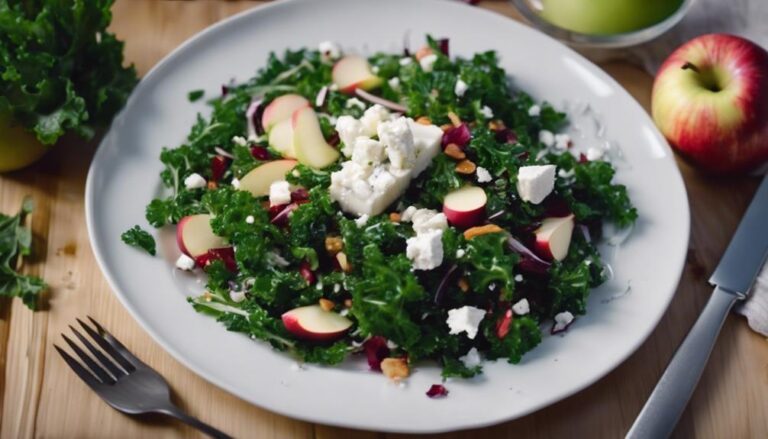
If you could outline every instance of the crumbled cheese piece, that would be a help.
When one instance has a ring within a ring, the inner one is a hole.
[[[493,118],[494,116],[494,114],[491,108],[487,106],[483,106],[480,110],[481,114],[485,117],[489,119]]]
[[[523,276],[521,274],[517,274],[514,278],[515,281],[518,282],[522,282],[523,280]]]
[[[400,81],[399,77],[393,77],[388,80],[388,83],[390,87],[391,88],[395,91],[399,91],[400,89]]]
[[[206,188],[207,184],[206,180],[200,175],[196,173],[194,173],[185,178],[184,182],[186,189],[190,190],[202,188]]]
[[[347,157],[351,156],[355,141],[357,138],[365,135],[365,131],[361,122],[352,116],[344,115],[338,118],[335,125],[335,128],[343,145],[342,153]]]
[[[330,84],[329,89],[331,91],[337,91],[338,89],[338,85],[339,84],[334,83]]]
[[[334,284],[333,291],[335,293],[339,293],[341,290],[341,284]]]
[[[432,72],[434,65],[438,58],[438,57],[435,53],[422,57],[419,61],[420,65],[423,71],[428,72]]]
[[[529,313],[530,311],[530,305],[527,299],[523,298],[512,306],[512,309],[516,315],[525,315]]]
[[[231,182],[231,185],[234,187],[232,188],[239,189],[240,187],[240,180],[237,178],[233,178]]]
[[[555,144],[555,148],[562,150],[568,149],[571,143],[571,139],[569,135],[567,134],[556,134],[555,136],[554,134]]]
[[[587,160],[592,161],[599,160],[603,157],[604,153],[602,149],[594,147],[590,147],[586,152],[586,156]]]
[[[324,60],[333,60],[338,59],[341,55],[341,50],[338,44],[334,42],[330,41],[324,41],[318,44],[318,49],[321,55]]]
[[[254,224],[255,220],[254,216],[252,215],[248,215],[245,220],[246,223],[249,224]]]
[[[468,368],[473,368],[481,364],[482,360],[478,351],[474,346],[463,356],[459,357],[459,360]]]
[[[290,265],[290,262],[276,252],[271,251],[266,253],[267,262],[271,265],[279,266],[282,267],[286,267]]]
[[[518,175],[517,190],[522,200],[530,202],[534,204],[539,204],[551,193],[554,188],[556,167],[553,165],[545,165],[539,166],[535,165],[533,166],[524,166],[519,169]]]
[[[247,146],[247,139],[241,136],[234,136],[231,140],[232,140],[232,142],[239,146]]]
[[[528,110],[528,115],[532,117],[537,117],[540,115],[541,111],[541,107],[537,105],[532,105]]]
[[[447,217],[443,214],[431,209],[419,209],[411,214],[411,220],[413,223],[413,229],[418,234],[425,233],[432,230],[445,230],[448,228]]]
[[[555,315],[554,319],[555,321],[555,325],[552,332],[558,332],[563,330],[568,327],[574,319],[574,317],[572,313],[568,311],[564,311]]]
[[[398,179],[384,167],[381,166],[374,168],[368,180],[375,192],[380,193],[386,193],[389,189],[389,188],[394,186],[398,183]]]
[[[364,110],[366,108],[366,104],[362,101],[355,97],[351,98],[346,101],[345,106],[347,108],[357,107]]]
[[[476,174],[477,182],[480,183],[486,183],[492,181],[493,178],[489,171],[486,168],[478,166],[476,169]]]
[[[399,60],[399,64],[402,66],[406,66],[411,64],[413,61],[414,60],[410,57],[404,57]]]
[[[290,186],[288,182],[284,180],[280,180],[272,183],[269,190],[269,197],[270,205],[273,206],[291,203],[291,195]]]
[[[457,249],[456,254],[456,258],[459,259],[463,257],[466,253],[467,252],[463,249]]]
[[[450,329],[450,334],[459,334],[462,332],[466,332],[468,338],[473,339],[476,337],[480,323],[486,315],[486,311],[482,309],[470,306],[463,306],[465,307],[449,310],[448,313],[448,317],[446,322]]]
[[[372,195],[372,188],[370,184],[366,181],[362,180],[359,180],[352,183],[352,190],[355,196],[361,199],[366,199]]]
[[[373,73],[377,75],[380,71],[380,70],[379,66],[372,66],[371,70],[372,72]]]
[[[372,166],[377,165],[386,159],[386,154],[384,146],[381,142],[367,137],[358,137],[355,141],[351,157],[353,161],[363,166]]]
[[[430,270],[436,268],[441,264],[443,259],[442,230],[430,230],[424,233],[420,233],[406,241],[407,246],[406,251],[406,255],[412,262],[414,269],[419,270]]]
[[[465,82],[460,78],[458,78],[454,88],[454,91],[458,98],[459,97],[463,97],[466,92],[468,88],[468,84]]]
[[[181,270],[188,271],[193,270],[195,266],[195,261],[191,258],[185,254],[181,254],[177,260],[175,264],[177,268]]]
[[[376,136],[378,127],[380,123],[391,119],[391,114],[388,109],[378,104],[376,104],[365,110],[365,111],[359,120],[362,125],[364,134],[370,137]]]
[[[362,227],[366,225],[369,220],[369,215],[365,214],[363,214],[355,220],[355,225],[356,223],[357,227]]]
[[[415,151],[413,134],[405,117],[401,117],[395,120],[380,123],[377,130],[380,141],[386,145],[386,150],[391,166],[397,169],[409,169],[413,167],[415,160]]]
[[[554,135],[551,131],[545,130],[541,130],[539,133],[539,141],[547,147],[552,147],[555,143],[555,139]]]
[[[569,170],[567,171],[563,169],[560,169],[558,172],[558,176],[565,179],[573,177],[575,174],[575,173],[574,169]]]
[[[400,218],[401,222],[410,222],[414,213],[418,210],[415,206],[409,206],[401,213],[401,217]]]
[[[250,143],[254,143],[258,142],[259,138],[256,134],[250,134],[247,139],[248,142]]]
[[[245,292],[241,291],[230,291],[229,294],[231,300],[237,303],[239,303],[245,300],[246,296]]]

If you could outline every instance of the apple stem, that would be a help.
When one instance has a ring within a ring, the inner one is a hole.
[[[700,73],[700,71],[698,67],[692,63],[690,62],[685,62],[683,66],[681,67],[684,71],[685,70],[689,69],[697,73]]]

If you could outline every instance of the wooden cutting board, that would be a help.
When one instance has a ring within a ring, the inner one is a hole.
[[[0,408],[1,438],[51,437],[105,438],[110,437],[200,437],[198,433],[178,423],[159,418],[140,421],[120,414],[107,406],[68,369],[51,346],[75,319],[89,314],[108,326],[127,346],[170,381],[181,407],[237,437],[272,438],[403,438],[408,436],[340,429],[293,420],[247,404],[199,378],[164,352],[133,320],[111,292],[93,258],[85,225],[83,196],[86,173],[96,146],[73,139],[50,153],[44,160],[26,170],[0,176],[0,212],[16,212],[24,195],[33,195],[38,207],[32,219],[37,257],[23,269],[42,276],[51,284],[49,310],[31,313],[17,301],[0,300],[0,390],[3,396]],[[521,419],[485,429],[438,435],[442,438],[571,437],[623,437],[674,352],[711,293],[705,279],[717,263],[755,189],[757,180],[749,177],[724,179],[703,177],[683,162],[679,162],[688,190],[692,215],[692,234],[686,267],[676,296],[661,323],[640,349],[618,368],[596,384],[570,398]],[[675,435],[681,437],[720,438],[768,437],[768,344],[765,338],[750,331],[742,317],[729,316],[705,373]],[[126,43],[126,56],[142,75],[179,44],[203,28],[230,15],[264,2],[136,0],[119,0],[114,8],[114,30]],[[608,64],[602,66],[631,92],[642,105],[648,109],[652,77],[628,64]],[[514,9],[505,1],[484,1],[479,5],[515,18]]]

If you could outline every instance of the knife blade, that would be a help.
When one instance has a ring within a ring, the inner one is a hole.
[[[744,295],[748,293],[757,275],[762,268],[768,255],[768,175],[763,180],[724,254],[709,281],[712,285],[717,286],[729,292]]]
[[[626,436],[627,439],[651,439],[666,438],[671,435],[700,378],[725,319],[735,303],[746,298],[755,278],[759,273],[768,255],[768,176],[766,176],[756,192],[725,253],[709,281],[715,289],[703,311],[679,348]]]

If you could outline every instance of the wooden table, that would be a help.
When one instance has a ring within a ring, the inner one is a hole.
[[[83,196],[86,173],[96,145],[72,140],[68,146],[53,150],[43,161],[21,172],[0,176],[0,212],[16,212],[24,195],[33,194],[38,206],[32,220],[38,259],[26,265],[25,271],[43,276],[51,285],[49,310],[32,314],[18,301],[0,302],[0,389],[2,393],[0,430],[2,438],[49,437],[198,437],[197,433],[179,423],[158,419],[141,422],[110,409],[66,367],[51,346],[76,318],[89,314],[103,322],[140,357],[167,377],[184,408],[235,436],[262,438],[402,438],[406,436],[347,430],[297,421],[254,407],[202,380],[163,351],[133,320],[111,292],[95,262],[86,233]],[[683,162],[679,162],[691,200],[692,234],[686,267],[678,292],[661,323],[640,349],[618,368],[596,384],[574,396],[521,419],[485,429],[440,435],[445,438],[559,437],[620,437],[626,432],[674,352],[708,298],[707,277],[717,263],[753,193],[757,180],[749,177],[725,179],[703,177]],[[722,438],[768,437],[768,345],[765,338],[750,331],[742,318],[732,314],[727,321],[708,366],[676,433],[679,437]],[[114,30],[126,43],[126,55],[142,75],[166,54],[197,31],[236,12],[255,6],[262,2],[119,0],[114,8]],[[652,78],[633,66],[616,63],[602,66],[648,108]],[[514,17],[514,11],[506,1],[486,1],[480,5]]]

